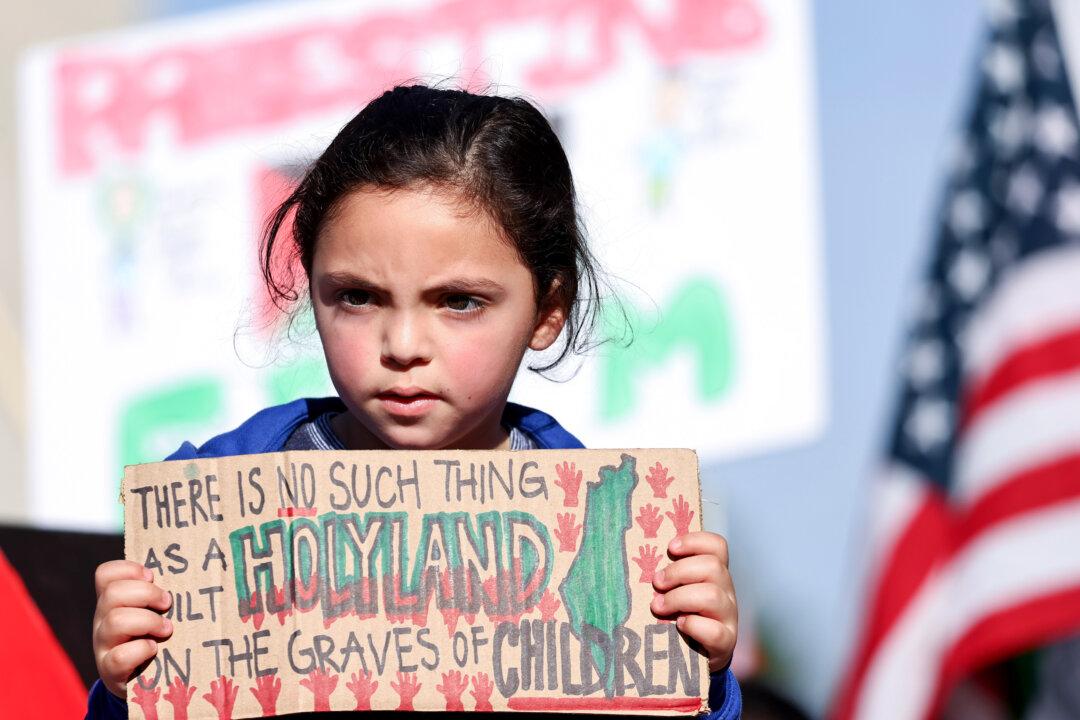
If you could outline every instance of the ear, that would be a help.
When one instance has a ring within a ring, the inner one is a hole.
[[[528,345],[531,350],[541,351],[547,349],[555,342],[561,332],[566,321],[566,311],[557,297],[557,293],[553,291],[548,294],[547,299],[537,314],[537,321]]]

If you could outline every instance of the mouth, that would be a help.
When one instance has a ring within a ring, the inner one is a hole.
[[[439,399],[438,395],[419,388],[408,387],[406,388],[395,388],[378,393],[376,397],[389,414],[406,417],[414,417],[428,412]]]

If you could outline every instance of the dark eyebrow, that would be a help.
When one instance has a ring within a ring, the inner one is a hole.
[[[504,286],[494,281],[483,278],[452,278],[441,283],[437,286],[429,289],[431,291],[446,293],[459,293],[466,294],[481,293],[496,294],[504,291]]]
[[[353,273],[346,271],[334,271],[325,274],[325,281],[337,287],[344,287],[373,292],[382,292],[383,288],[367,279]]]
[[[504,286],[492,280],[484,278],[475,278],[461,277],[446,280],[433,287],[426,288],[425,293],[458,294],[498,294],[504,292]],[[336,287],[343,287],[362,290],[375,293],[383,293],[387,291],[379,285],[357,274],[347,271],[335,271],[324,274],[325,281]]]

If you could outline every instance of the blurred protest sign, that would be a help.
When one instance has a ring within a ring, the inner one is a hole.
[[[688,450],[444,451],[294,452],[129,466],[124,482],[126,557],[153,570],[156,582],[171,593],[174,631],[144,673],[132,681],[127,694],[132,717],[157,717],[157,707],[170,703],[189,718],[245,717],[313,710],[494,710],[695,714],[705,707],[709,676],[705,657],[689,646],[672,623],[651,615],[652,577],[673,537],[701,527],[697,456]]]
[[[690,445],[712,460],[814,439],[825,423],[824,347],[809,2],[784,0],[504,3],[491,0],[392,2],[260,3],[38,48],[23,58],[20,89],[28,386],[30,498],[35,523],[113,529],[120,523],[112,500],[122,465],[162,459],[185,439],[200,441],[279,401],[331,393],[317,338],[301,317],[301,344],[273,336],[276,314],[261,286],[256,249],[261,222],[335,133],[368,100],[395,83],[423,80],[533,97],[551,118],[570,156],[592,247],[621,284],[635,342],[603,345],[570,382],[557,385],[523,372],[512,397],[542,406],[591,446]],[[81,418],[57,453],[55,431],[60,415]],[[607,325],[620,334],[621,316],[610,314]]]

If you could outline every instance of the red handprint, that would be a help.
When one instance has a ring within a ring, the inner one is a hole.
[[[293,614],[293,605],[290,603],[286,603],[285,588],[279,588],[275,586],[271,586],[271,591],[274,595],[276,605],[284,609],[276,613],[279,624],[283,626],[286,618]]]
[[[468,686],[469,675],[464,675],[455,669],[442,674],[442,684],[435,687],[446,698],[446,711],[454,711],[463,712],[465,709],[461,700],[461,695]]]
[[[439,610],[448,629],[448,633],[452,636],[456,629],[456,626],[461,616],[461,611],[456,608],[447,608]]]
[[[556,465],[555,469],[558,477],[554,484],[563,489],[564,499],[563,503],[564,507],[578,507],[578,500],[579,490],[582,479],[582,472],[576,469],[575,463],[562,462],[562,465]]]
[[[400,703],[396,710],[401,711],[413,711],[413,704],[412,700],[421,688],[421,684],[417,682],[416,673],[404,673],[399,671],[397,674],[398,682],[391,681],[391,686],[400,697]]]
[[[351,680],[346,685],[348,689],[352,692],[357,702],[355,710],[360,711],[371,711],[371,698],[378,687],[378,681],[372,682],[372,675],[370,671],[364,670],[357,673],[352,673]]]
[[[471,682],[473,688],[470,693],[476,701],[475,711],[480,712],[489,712],[493,711],[493,707],[490,702],[490,698],[494,688],[492,681],[486,673],[480,672],[472,677]]]
[[[158,720],[158,717],[156,704],[160,696],[161,689],[145,690],[137,681],[132,689],[133,693],[133,702],[140,707],[146,720]]]
[[[675,479],[673,476],[669,477],[667,469],[658,462],[650,468],[646,478],[647,483],[652,487],[654,498],[667,498],[666,489]]]
[[[280,692],[282,683],[275,673],[264,675],[256,678],[256,688],[248,688],[258,702],[261,708],[263,717],[275,716],[276,712],[276,701]]]
[[[560,601],[556,599],[554,595],[549,589],[545,589],[538,606],[541,614],[541,620],[546,621],[553,620],[555,613],[561,605]]]
[[[187,720],[187,711],[189,703],[196,691],[196,687],[190,687],[177,676],[169,686],[164,698],[167,701],[173,706],[173,716],[174,720]]]
[[[666,511],[665,515],[670,518],[676,529],[676,535],[679,536],[686,534],[689,530],[690,523],[695,514],[690,508],[689,504],[681,494],[673,502],[673,507],[674,513]]]
[[[635,519],[644,532],[644,538],[656,538],[658,529],[661,524],[663,519],[660,515],[660,508],[653,506],[650,502],[639,508],[639,514]]]
[[[260,629],[265,617],[265,612],[260,608],[261,600],[260,594],[256,591],[249,598],[247,613],[241,615],[241,621],[245,623],[250,619],[252,620],[256,630]]]
[[[233,708],[239,688],[231,679],[222,676],[211,682],[210,692],[203,695],[204,699],[214,706],[218,714],[218,720],[231,720]]]
[[[328,674],[324,669],[317,669],[308,674],[306,678],[300,680],[300,685],[311,691],[314,696],[314,711],[330,711],[329,697],[338,684],[338,676]]]
[[[576,520],[576,515],[569,513],[557,513],[558,528],[553,532],[559,541],[559,550],[571,552],[576,549],[577,537],[583,526],[575,524]]]
[[[639,553],[637,557],[633,558],[634,562],[641,568],[641,574],[639,578],[639,582],[648,583],[652,583],[656,567],[660,559],[655,546],[651,545],[639,546]]]

